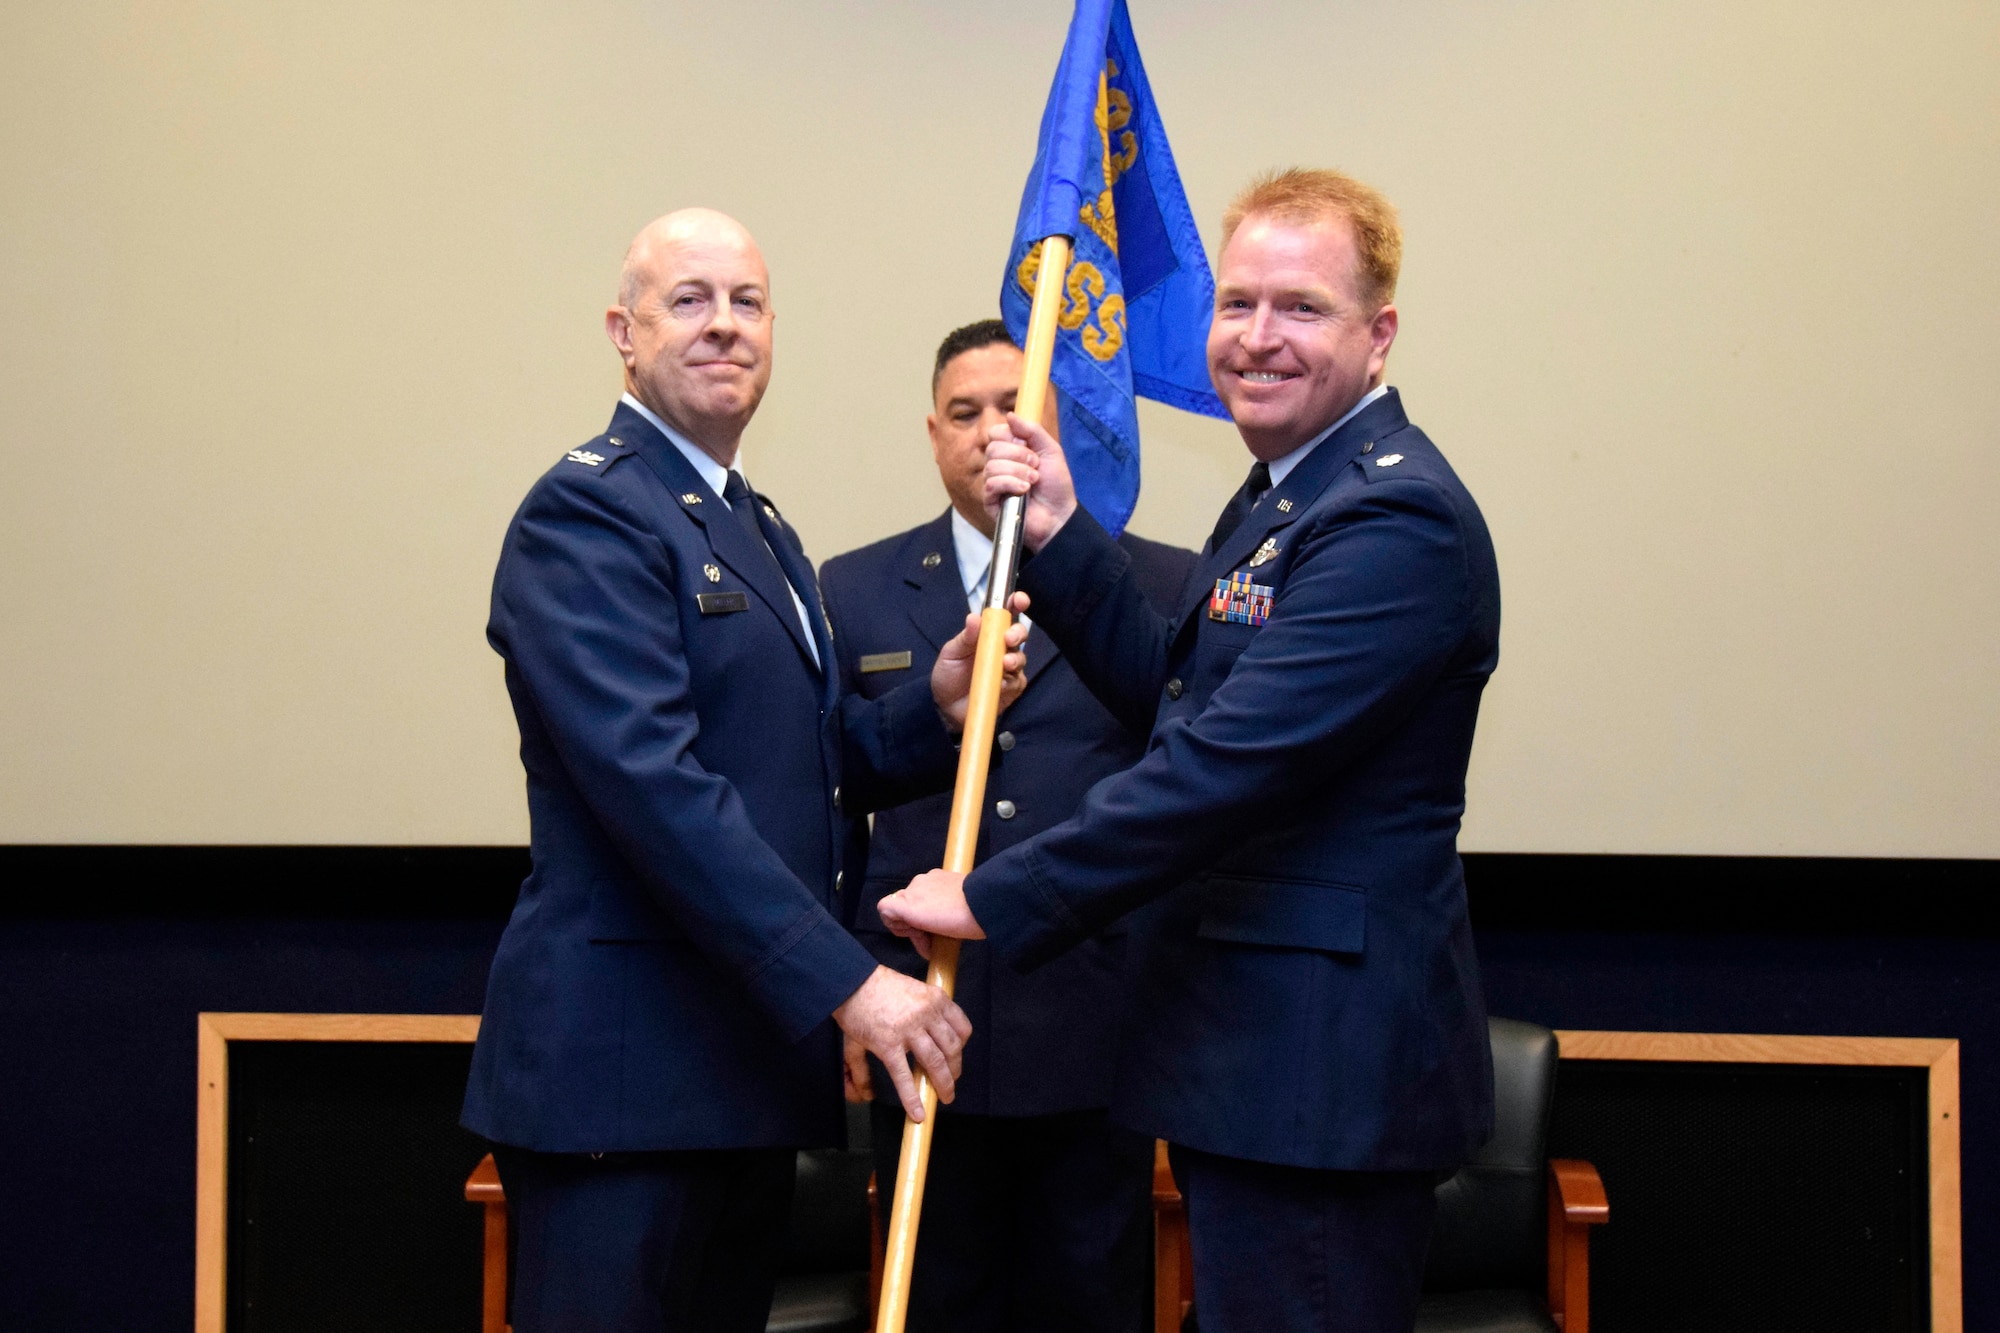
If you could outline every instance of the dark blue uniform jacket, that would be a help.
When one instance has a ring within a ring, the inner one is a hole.
[[[999,954],[1020,968],[1043,963],[1148,899],[1165,898],[1133,936],[1136,973],[1111,1114],[1129,1127],[1212,1153],[1295,1166],[1372,1170],[1449,1168],[1467,1159],[1490,1134],[1492,1069],[1456,838],[1479,698],[1498,656],[1499,584],[1489,535],[1470,494],[1391,393],[1359,412],[1267,494],[1220,550],[1203,556],[1185,599],[1165,618],[1143,602],[1126,554],[1081,512],[1023,568],[1032,613],[1112,712],[1152,733],[1139,764],[1093,788],[1077,817],[984,863],[967,880],[968,901]],[[1267,623],[1211,619],[1210,591],[1232,573],[1273,591]]]
[[[464,1112],[465,1126],[493,1140],[551,1152],[835,1144],[843,1139],[838,1032],[828,1016],[874,970],[874,960],[837,921],[836,877],[847,829],[839,811],[907,800],[950,781],[954,750],[923,678],[874,700],[842,697],[835,673],[816,670],[791,597],[768,557],[676,448],[638,414],[621,404],[605,434],[574,450],[536,483],[511,522],[496,573],[488,638],[504,660],[527,777],[533,864],[493,963]],[[811,571],[797,537],[771,509],[764,534],[807,605],[822,662],[833,658]]]
[[[1123,921],[1029,975],[993,966],[989,949],[975,941],[962,951],[956,997],[975,1027],[950,1112],[1011,1116],[1048,1114],[1109,1105],[1125,945]],[[977,855],[981,860],[1071,816],[1092,784],[1139,759],[1147,731],[1122,724],[1085,688],[1047,634],[1035,626],[1027,643],[1029,687],[1000,719]],[[963,626],[967,607],[948,512],[932,522],[826,562],[821,573],[843,687],[870,699],[883,697],[910,679],[926,677],[942,644]],[[865,885],[854,901],[854,928],[876,958],[913,976],[925,967],[911,944],[885,932],[874,904],[942,860],[951,801],[945,792],[875,814],[872,839],[863,824],[849,850],[849,867],[865,866]],[[1193,553],[1127,534],[1119,539],[1140,590],[1155,607],[1175,604],[1194,561]]]

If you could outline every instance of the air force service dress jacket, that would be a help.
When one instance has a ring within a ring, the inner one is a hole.
[[[495,579],[488,636],[500,656],[520,732],[531,822],[532,870],[497,948],[462,1123],[492,1140],[546,1152],[588,1152],[835,1144],[844,1138],[839,1034],[829,1014],[871,974],[876,962],[835,919],[847,811],[907,800],[950,782],[954,747],[922,678],[872,701],[842,696],[836,673],[816,668],[793,599],[771,558],[668,438],[624,403],[605,433],[560,460],[531,490],[509,527]],[[808,610],[820,662],[834,660],[811,569],[795,532],[758,496],[764,536]]]
[[[1126,941],[1123,921],[1029,975],[994,965],[987,946],[972,941],[962,951],[955,996],[975,1027],[949,1114],[1043,1115],[1109,1105]],[[976,857],[983,860],[1070,816],[1092,784],[1138,760],[1147,734],[1118,720],[1087,690],[1048,635],[1035,625],[1026,644],[1029,684],[1000,719]],[[930,523],[827,561],[820,579],[844,688],[871,699],[885,697],[913,677],[926,677],[942,645],[963,626],[968,606],[948,512]],[[858,861],[865,864],[865,883],[853,903],[855,932],[878,960],[916,977],[926,967],[912,945],[886,932],[876,902],[941,862],[952,800],[945,792],[876,813],[871,838],[864,825],[849,852],[850,881]],[[1194,553],[1128,534],[1119,538],[1140,593],[1159,608],[1176,604],[1194,560]]]
[[[1363,1170],[1447,1169],[1468,1159],[1491,1133],[1491,1061],[1456,838],[1479,698],[1498,657],[1499,585],[1489,534],[1471,495],[1390,391],[1320,442],[1199,565],[1186,597],[1164,618],[1143,601],[1127,555],[1081,510],[1022,570],[1033,614],[1111,711],[1152,734],[1139,764],[1092,789],[1077,817],[984,863],[967,878],[968,903],[1001,957],[1021,968],[1041,964],[1149,898],[1166,897],[1133,934],[1135,976],[1111,1115],[1130,1128],[1211,1153],[1299,1167]],[[1216,583],[1239,590],[1218,605]]]

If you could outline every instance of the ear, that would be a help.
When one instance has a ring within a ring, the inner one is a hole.
[[[926,430],[932,446],[934,460],[941,468],[943,464],[943,444],[941,440],[937,415],[935,411],[927,414],[925,420]]]
[[[1371,351],[1369,364],[1371,375],[1371,383],[1379,383],[1389,352],[1399,329],[1399,316],[1394,304],[1387,304],[1379,309],[1370,324]]]
[[[605,328],[607,336],[628,366],[633,364],[635,356],[631,334],[631,313],[622,306],[615,305],[607,308],[605,316]]]

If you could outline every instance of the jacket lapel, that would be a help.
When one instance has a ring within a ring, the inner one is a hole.
[[[916,531],[905,545],[899,560],[908,595],[905,603],[908,615],[918,632],[934,653],[962,629],[968,608],[953,541],[949,512]]]
[[[622,403],[613,417],[612,430],[632,446],[669,491],[683,512],[704,529],[712,554],[766,602],[811,668],[812,657],[804,631],[778,567],[757,550],[754,539],[676,447],[649,422]]]
[[[900,556],[904,581],[911,594],[907,604],[910,619],[934,653],[962,630],[969,609],[964,590],[963,571],[959,570],[949,511],[915,532]],[[1053,640],[1031,618],[1031,629],[1025,648],[1028,657],[1027,680],[1029,685],[1060,652]],[[935,565],[926,563],[933,554],[939,557]]]
[[[1392,388],[1321,443],[1277,485],[1271,488],[1222,546],[1201,558],[1174,621],[1177,636],[1191,616],[1209,601],[1217,580],[1243,564],[1269,536],[1289,525],[1304,513],[1346,465],[1358,457],[1362,446],[1408,426],[1397,391]]]

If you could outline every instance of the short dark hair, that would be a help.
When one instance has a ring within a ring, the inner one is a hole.
[[[990,318],[965,325],[948,334],[938,348],[934,365],[932,389],[934,395],[943,372],[952,360],[968,352],[991,345],[1004,344],[1019,349],[1003,320]]]

